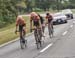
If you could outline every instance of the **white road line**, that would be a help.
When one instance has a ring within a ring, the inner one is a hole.
[[[53,45],[53,43],[50,44],[40,51],[42,53],[43,52]]]
[[[69,26],[72,28],[73,26],[74,25]]]
[[[68,31],[66,31],[61,35],[66,35]]]

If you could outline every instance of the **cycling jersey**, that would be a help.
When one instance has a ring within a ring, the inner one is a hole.
[[[48,23],[50,23],[53,19],[52,15],[48,15],[47,14],[46,19],[48,19]]]
[[[22,17],[22,20],[21,18],[17,18],[16,22],[16,26],[21,25],[25,25],[25,21]]]
[[[33,21],[33,25],[35,26],[39,26],[40,25],[39,21],[40,17],[38,15],[36,16],[32,16],[31,15],[30,20]]]
[[[22,32],[23,31],[23,27],[26,25],[25,20],[21,17],[17,17],[16,22],[16,26],[19,26],[19,31]]]

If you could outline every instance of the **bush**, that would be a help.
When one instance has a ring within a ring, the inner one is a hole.
[[[5,25],[6,27],[6,23],[5,22],[1,22],[0,20],[0,28],[4,27]]]
[[[33,11],[38,12],[42,12],[43,10],[39,8],[34,8]]]

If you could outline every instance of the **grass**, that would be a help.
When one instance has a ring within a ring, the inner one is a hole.
[[[19,35],[18,33],[17,35],[13,32],[15,32],[15,23],[14,23],[12,24],[11,24],[6,27],[0,29],[0,45],[9,41],[16,39]],[[29,32],[30,28],[29,30],[30,26],[29,17],[25,16],[23,18],[25,19],[26,23],[26,28],[28,34]],[[43,13],[45,12],[40,12]],[[52,13],[53,13],[53,12],[52,11]]]
[[[15,32],[15,23],[11,24],[13,25],[10,25],[7,27],[0,29],[0,45],[9,41],[13,40],[17,38],[19,34],[16,35]],[[27,28],[27,34],[29,31],[29,17],[24,17],[27,24],[26,30]]]
[[[9,41],[13,40],[19,35],[15,35],[14,30],[15,32],[15,28],[10,28],[10,29],[0,32],[0,44],[2,44]]]
[[[72,9],[72,12],[75,13],[75,9]]]
[[[9,24],[9,25],[5,27],[0,29],[0,32],[11,28],[15,26],[15,23],[11,24]]]

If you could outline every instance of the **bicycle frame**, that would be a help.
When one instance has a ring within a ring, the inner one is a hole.
[[[39,45],[41,48],[41,43],[42,33],[41,29],[36,28],[34,31],[35,40],[36,40],[37,49],[39,49]]]
[[[50,39],[51,38],[53,37],[53,27],[51,23],[48,23],[48,27]]]

